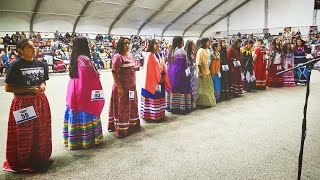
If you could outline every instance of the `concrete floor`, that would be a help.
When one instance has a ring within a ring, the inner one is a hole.
[[[109,100],[107,102],[102,115],[104,138],[100,145],[92,149],[71,151],[62,146],[62,131],[66,89],[68,81],[68,76],[64,74],[51,76],[47,84],[47,94],[52,110],[53,148],[52,158],[55,161],[48,172],[39,174],[16,174],[0,171],[0,179],[220,179],[296,179],[297,173],[297,166],[301,132],[302,112],[305,95],[305,87],[270,89],[266,91],[247,93],[242,97],[226,102],[219,103],[217,107],[198,110],[188,115],[173,115],[167,113],[168,121],[163,123],[149,123],[143,122],[141,131],[126,138],[120,139],[115,138],[113,134],[107,131],[107,115]],[[320,104],[320,73],[316,70],[313,75],[308,117],[308,131],[305,149],[303,172],[303,179],[320,179],[320,114],[319,110]],[[7,124],[9,108],[13,95],[4,92],[4,88],[0,86],[0,162],[5,161],[5,151]],[[102,72],[101,78],[106,94],[106,98],[110,99],[112,80],[111,72]],[[140,71],[137,75],[137,84],[140,84],[141,74]]]

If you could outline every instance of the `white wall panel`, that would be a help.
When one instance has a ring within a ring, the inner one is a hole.
[[[314,0],[269,0],[269,28],[292,26],[308,26],[312,25],[313,21]]]
[[[217,36],[212,33],[219,32],[226,32],[227,30],[227,18],[224,18],[223,20],[218,23],[214,26],[209,29],[209,30],[205,32],[204,37],[213,35],[214,36],[216,37]],[[221,35],[225,34],[226,33],[221,33]]]
[[[242,7],[233,13],[230,17],[230,30],[252,29],[259,29],[264,27],[264,0],[252,0],[246,4]]]
[[[88,33],[105,34],[107,33],[110,26],[113,20],[108,18],[107,19],[99,18],[88,17],[85,17],[81,18],[78,25],[76,29],[76,32],[85,33],[83,32]]]
[[[30,27],[30,23],[32,14],[30,13],[18,13],[0,12],[0,31],[8,32],[11,31],[29,31]]]
[[[74,23],[75,23],[76,19],[76,17],[74,16],[62,16],[50,15],[38,14],[35,19],[34,24],[34,31],[45,32],[54,32],[57,30],[59,30],[59,32],[72,32]]]
[[[312,25],[313,20],[313,16],[314,0],[269,0],[269,8],[268,25],[271,34],[277,34],[283,31],[283,27],[289,26],[294,28],[292,29],[296,31],[299,29],[303,35],[308,33],[308,26]],[[247,4],[233,13],[230,18],[230,34],[236,34],[238,31],[242,33],[262,33],[264,26],[264,0],[253,0]],[[221,26],[217,24],[206,32],[205,35],[211,34],[217,31],[222,31]],[[320,24],[320,13],[319,13],[317,24]],[[227,29],[225,25],[225,32]]]

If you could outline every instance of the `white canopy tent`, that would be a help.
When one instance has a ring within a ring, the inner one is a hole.
[[[21,31],[29,32],[31,30],[38,32],[69,32],[101,34],[128,35],[172,36],[177,35],[183,35],[189,37],[199,37],[219,34],[222,36],[239,32],[244,33],[262,33],[264,28],[269,28],[272,33],[279,33],[283,27],[295,27],[305,34],[309,31],[308,26],[320,24],[317,13],[314,9],[314,0],[187,0],[160,0],[156,1],[152,0],[1,0],[0,13],[0,30],[1,34],[8,32]]]

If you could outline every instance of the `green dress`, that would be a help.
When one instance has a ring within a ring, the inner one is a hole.
[[[212,81],[212,79],[209,68],[210,57],[210,53],[208,49],[202,49],[202,48],[198,50],[197,55],[197,59],[196,59],[199,70],[198,72],[199,74],[199,80],[198,78],[199,84],[199,96],[197,100],[197,105],[202,106],[212,107],[216,105],[216,101],[214,95],[214,87]]]

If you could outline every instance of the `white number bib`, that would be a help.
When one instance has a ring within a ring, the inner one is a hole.
[[[135,91],[129,91],[129,100],[134,100],[135,95]]]
[[[191,73],[190,68],[188,68],[185,70],[186,76],[190,76]]]
[[[93,90],[91,96],[91,101],[102,100],[104,100],[104,94],[103,90]]]
[[[13,112],[14,117],[17,125],[18,124],[37,118],[37,115],[36,114],[33,106],[29,106],[29,107],[24,108]]]
[[[280,65],[277,66],[277,71],[281,71],[282,70],[282,66]]]
[[[222,70],[225,71],[229,71],[229,66],[227,65],[222,65]]]
[[[159,83],[156,88],[157,93],[158,92],[161,92],[161,85]]]
[[[241,65],[240,61],[238,59],[237,61],[233,61],[234,67],[240,67]]]

